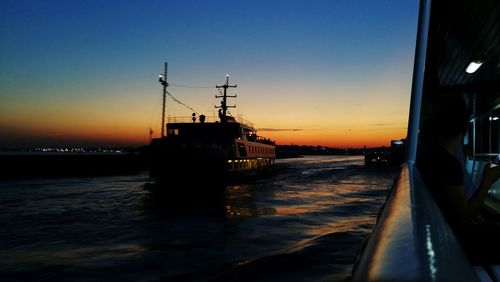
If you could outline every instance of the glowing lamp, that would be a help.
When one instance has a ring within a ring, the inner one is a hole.
[[[483,63],[483,61],[477,60],[475,61],[471,61],[467,67],[466,70],[467,73],[471,74],[477,71],[479,68]]]

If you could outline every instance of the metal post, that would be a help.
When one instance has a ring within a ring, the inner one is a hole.
[[[167,71],[168,65],[165,61],[164,74],[159,76],[159,81],[163,86],[163,99],[162,108],[161,135],[162,138],[165,137],[165,114],[166,94],[166,89],[168,85],[167,80]]]
[[[216,88],[224,88],[224,91],[222,96],[214,96],[217,98],[222,98],[221,105],[220,107],[216,106],[216,108],[220,108],[222,109],[222,113],[221,122],[224,123],[226,122],[227,113],[227,109],[229,108],[233,108],[236,106],[228,106],[227,103],[227,97],[234,98],[236,97],[236,95],[232,96],[228,96],[227,93],[227,88],[233,87],[231,88],[234,88],[238,86],[236,85],[229,85],[229,75],[226,75],[226,81],[225,85],[220,86],[216,85]]]
[[[426,56],[427,54],[427,45],[431,7],[431,0],[421,0],[420,3],[418,25],[414,63],[412,86],[411,95],[410,109],[407,138],[407,150],[406,161],[411,165],[415,163],[417,150],[421,107],[424,82]]]
[[[222,110],[223,110],[222,114],[225,118],[227,115],[227,92],[228,84],[228,80],[227,78],[226,83],[223,87],[224,87],[224,90],[222,104]]]

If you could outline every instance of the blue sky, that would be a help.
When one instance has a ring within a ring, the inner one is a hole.
[[[300,128],[296,143],[316,142],[333,145],[340,134],[350,131],[353,139],[361,139],[358,134],[372,129],[354,129],[373,124],[395,124],[392,137],[385,127],[383,135],[387,140],[401,138],[402,130],[406,125],[419,1],[139,1],[2,1],[0,8],[0,131],[9,132],[6,143],[19,142],[24,144],[56,142],[66,135],[71,142],[100,142],[98,137],[109,133],[110,137],[101,142],[141,143],[150,126],[158,133],[160,88],[155,76],[163,69],[163,61],[169,62],[170,92],[200,112],[213,111],[215,90],[176,87],[175,84],[210,86],[222,83],[226,73],[231,73],[231,80],[238,84],[235,114],[241,114],[255,122],[257,128]],[[169,101],[168,115],[190,115],[184,108]],[[272,137],[285,143],[294,141],[290,134],[284,131]],[[373,114],[373,107],[386,107],[381,114]],[[59,132],[55,135],[43,135],[44,131]],[[73,128],[75,124],[81,128],[79,133]],[[128,128],[119,124],[127,122]]]

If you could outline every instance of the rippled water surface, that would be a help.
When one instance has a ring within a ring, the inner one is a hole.
[[[362,156],[320,156],[295,159],[279,160],[276,175],[244,184],[227,186],[224,197],[209,199],[173,199],[160,193],[146,173],[129,176],[9,181],[0,182],[0,274],[3,280],[91,281],[96,280],[135,281],[141,280],[196,281],[224,280],[229,281],[308,281],[349,279],[353,261],[360,244],[373,228],[377,211],[385,200],[387,189],[394,179],[394,172],[384,168],[369,169],[364,167]]]

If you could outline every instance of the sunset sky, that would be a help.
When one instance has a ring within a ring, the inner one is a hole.
[[[239,85],[229,93],[239,95],[230,101],[238,106],[230,112],[253,122],[261,135],[275,139],[278,144],[320,145],[338,147],[353,147],[389,145],[391,139],[402,139],[406,134],[418,10],[418,0],[288,0],[216,1],[190,0],[168,1],[144,1],[58,0],[34,1],[2,0],[0,4],[0,147],[140,145],[148,143],[150,127],[157,137],[160,133],[162,88],[157,79],[165,61],[169,64],[169,92],[201,114],[216,115],[215,84],[224,84],[225,74],[231,74],[230,82]],[[168,98],[167,116],[191,116],[191,111]]]

